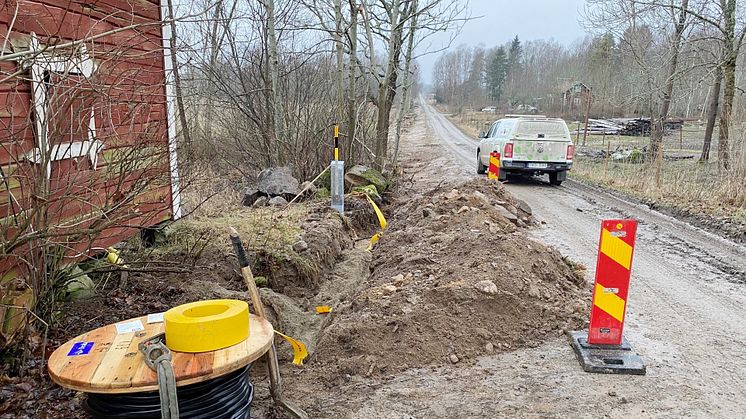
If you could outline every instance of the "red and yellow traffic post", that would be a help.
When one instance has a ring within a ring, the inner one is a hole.
[[[492,151],[490,155],[488,170],[488,179],[499,179],[500,161],[501,156],[499,152]]]
[[[602,222],[591,311],[588,343],[598,345],[621,345],[622,337],[631,270],[637,226],[637,222],[633,220],[606,220]]]
[[[646,368],[641,358],[633,352],[631,346],[623,336],[624,323],[625,319],[637,228],[637,220],[604,220],[601,224],[601,228],[595,278],[593,290],[589,329],[585,331],[568,332],[571,344],[584,370],[590,372],[630,374],[642,375],[646,373]]]

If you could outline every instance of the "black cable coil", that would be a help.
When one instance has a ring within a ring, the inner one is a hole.
[[[253,387],[249,380],[249,374],[250,366],[211,380],[177,388],[179,415],[180,419],[249,419],[251,404],[253,397]],[[148,418],[161,419],[159,392],[150,392],[123,394],[97,394],[89,393],[84,405],[85,410],[95,418],[105,419],[114,418]]]

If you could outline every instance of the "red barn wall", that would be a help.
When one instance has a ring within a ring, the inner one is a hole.
[[[46,169],[25,157],[38,147],[30,72],[17,60],[0,62],[0,230],[3,242],[0,255],[0,304],[29,304],[34,281],[30,279],[42,271],[35,262],[45,245],[63,249],[63,264],[75,262],[137,234],[142,227],[152,226],[172,217],[172,186],[170,168],[168,110],[160,2],[156,0],[9,0],[0,5],[0,43],[5,45],[4,55],[28,51],[32,32],[45,48],[81,40],[97,67],[91,76],[50,73],[47,78],[47,109],[51,111],[46,119],[49,144],[63,144],[87,139],[90,117],[95,117],[96,139],[103,143],[94,168],[90,158],[82,156],[52,162],[50,179],[45,183]],[[0,306],[0,331],[6,334],[19,324],[18,311]],[[54,50],[55,56],[79,56],[80,48],[73,47]]]

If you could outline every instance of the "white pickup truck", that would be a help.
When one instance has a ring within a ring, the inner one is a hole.
[[[506,180],[509,174],[543,175],[548,174],[551,185],[559,185],[566,179],[567,173],[572,167],[573,160],[574,146],[566,123],[561,118],[550,118],[538,116],[509,116],[494,122],[488,132],[480,135],[481,139],[477,151],[477,173],[483,174],[487,171],[491,152],[499,152],[501,156],[500,165],[499,180]]]

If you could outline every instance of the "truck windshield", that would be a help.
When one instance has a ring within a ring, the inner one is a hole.
[[[514,134],[516,138],[554,138],[569,139],[569,132],[564,121],[519,121],[516,127]]]

